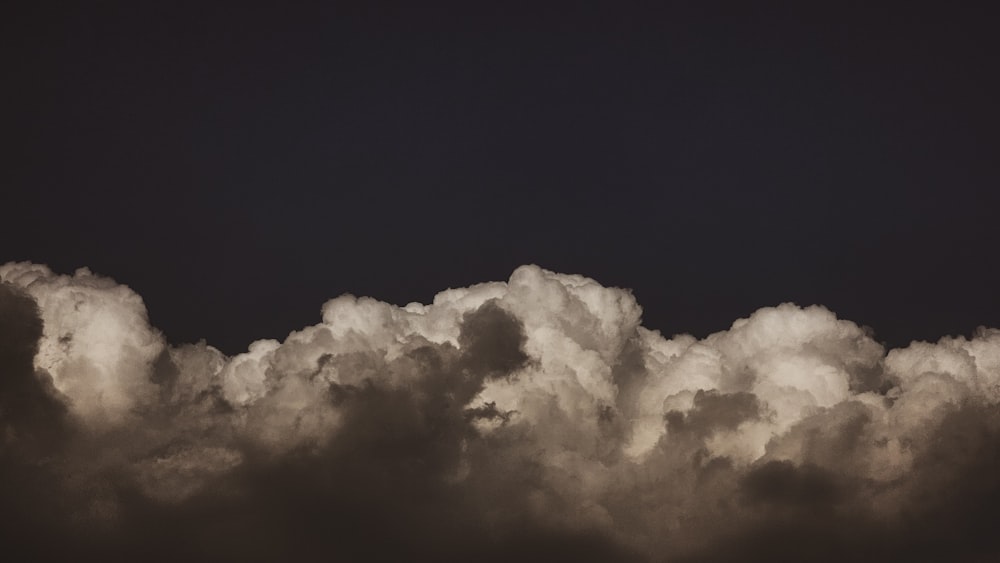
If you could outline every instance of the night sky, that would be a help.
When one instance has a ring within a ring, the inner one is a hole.
[[[0,8],[0,559],[23,561],[482,561],[487,562],[1000,561],[1000,327],[1000,188],[1000,33],[985,4],[922,6],[863,2],[716,3],[384,2],[20,2]]]
[[[517,265],[530,263],[635,290],[649,327],[704,336],[765,305],[823,303],[843,316],[875,328],[878,338],[894,346],[1000,324],[997,210],[999,205],[997,34],[987,12],[970,7],[894,8],[839,2],[826,6],[724,6],[698,2],[578,7],[516,3],[394,6],[382,3],[88,3],[67,7],[32,2],[4,8],[2,119],[5,139],[0,259],[41,261],[64,273],[85,266],[128,285],[145,297],[153,322],[178,343],[205,339],[232,354],[258,337],[279,337],[316,320],[318,303],[347,291],[395,303],[426,302],[441,289],[506,278]]]

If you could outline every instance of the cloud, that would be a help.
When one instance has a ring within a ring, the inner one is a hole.
[[[518,267],[509,280],[444,291],[430,304],[397,306],[347,294],[324,303],[320,322],[277,340],[256,341],[232,358],[205,343],[173,345],[151,325],[137,293],[85,269],[63,276],[34,263],[0,265],[0,489],[5,541],[37,559],[77,557],[243,560],[541,560],[604,561],[839,560],[862,553],[887,559],[986,560],[1000,554],[989,524],[1000,517],[1000,330],[980,328],[975,334],[886,351],[868,331],[820,306],[781,305],[760,310],[707,338],[662,335],[641,325],[641,308],[629,291],[531,266]]]

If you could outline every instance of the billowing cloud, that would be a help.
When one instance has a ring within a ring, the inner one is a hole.
[[[509,280],[444,291],[430,304],[393,305],[347,294],[324,303],[320,322],[283,339],[254,341],[245,353],[229,357],[205,343],[174,345],[150,324],[141,298],[130,289],[85,270],[61,276],[38,264],[10,263],[0,267],[0,496],[4,540],[37,560],[84,556],[242,560],[541,560],[604,561],[841,560],[851,558],[986,560],[1000,556],[992,526],[1000,514],[1000,330],[980,328],[971,338],[953,337],[886,351],[867,330],[819,306],[778,305],[735,321],[731,328],[700,340],[688,335],[666,336],[641,325],[641,308],[629,291],[531,266],[518,267]]]

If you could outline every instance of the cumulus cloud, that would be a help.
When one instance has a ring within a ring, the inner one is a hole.
[[[320,322],[277,340],[259,340],[232,358],[205,343],[174,345],[150,325],[142,299],[130,289],[84,269],[66,276],[29,262],[0,265],[0,496],[4,540],[38,559],[83,556],[249,560],[542,560],[603,561],[842,560],[848,558],[987,560],[1000,554],[990,526],[1000,515],[1000,330],[980,328],[971,338],[953,337],[886,351],[870,332],[820,306],[781,305],[760,310],[705,338],[664,335],[641,325],[641,308],[629,291],[531,266],[519,267],[508,280],[443,291],[430,303],[400,307],[365,297],[342,295],[323,304]]]

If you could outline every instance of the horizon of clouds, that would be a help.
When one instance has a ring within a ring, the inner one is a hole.
[[[779,305],[762,309],[703,339],[684,334],[668,337],[641,325],[642,309],[629,291],[527,265],[514,270],[509,280],[441,291],[430,304],[393,305],[345,294],[323,303],[320,323],[291,333],[283,340],[257,340],[244,353],[228,356],[207,343],[173,344],[150,323],[141,297],[129,288],[84,269],[62,276],[42,265],[22,262],[0,265],[0,516],[6,538],[39,558],[61,558],[72,552],[125,558],[152,550],[163,558],[271,560],[278,557],[348,561],[387,560],[416,555],[433,560],[634,560],[638,561],[837,560],[860,553],[890,560],[981,560],[1000,552],[990,528],[1000,511],[1000,330],[980,327],[975,333],[888,350],[870,332],[820,306]]]

